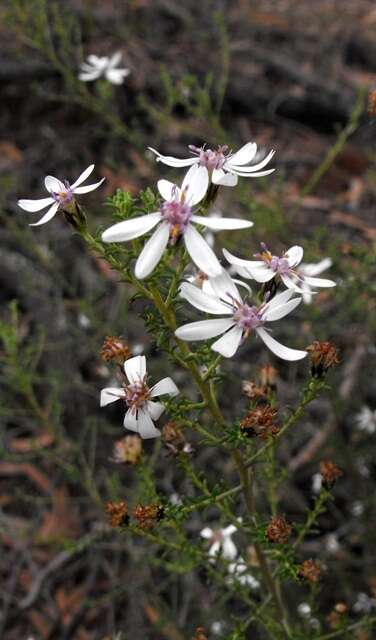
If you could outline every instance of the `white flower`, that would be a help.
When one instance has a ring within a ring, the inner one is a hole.
[[[224,559],[229,560],[234,560],[237,555],[237,548],[232,540],[232,536],[238,529],[233,525],[229,525],[227,528],[214,530],[206,526],[200,533],[201,537],[209,540],[210,544],[208,551],[209,558],[213,560],[219,555],[221,554]]]
[[[124,427],[130,430],[137,432],[143,439],[156,437],[160,435],[160,431],[155,428],[153,421],[159,418],[165,409],[162,403],[151,400],[159,396],[167,394],[171,396],[176,396],[179,391],[172,379],[168,377],[164,378],[153,386],[149,388],[147,384],[146,359],[145,356],[136,356],[125,361],[124,366],[124,370],[128,383],[121,388],[112,387],[101,390],[100,405],[102,407],[119,399],[123,399],[128,407],[124,420]]]
[[[122,54],[119,50],[110,57],[99,57],[95,55],[89,55],[86,62],[81,63],[80,71],[78,78],[85,82],[97,80],[99,77],[104,76],[110,83],[118,85],[122,84],[124,80],[129,74],[130,70],[126,68],[116,68],[120,62],[122,57]]]
[[[335,282],[325,279],[313,277],[309,274],[313,267],[319,265],[307,265],[298,267],[303,257],[303,248],[299,246],[293,246],[280,257],[271,254],[264,243],[261,243],[262,251],[254,256],[258,260],[247,260],[236,257],[225,249],[223,249],[223,253],[230,264],[235,266],[239,274],[243,277],[251,278],[261,283],[267,282],[278,276],[287,287],[306,295],[307,299],[312,297],[311,287],[331,287],[336,286]]]
[[[225,357],[232,357],[237,350],[242,340],[249,336],[253,330],[273,353],[283,359],[294,361],[301,359],[308,355],[306,351],[294,350],[284,346],[275,340],[264,327],[265,323],[277,320],[285,316],[298,306],[302,298],[290,299],[294,293],[291,289],[278,294],[271,300],[258,306],[252,306],[243,301],[234,282],[226,271],[222,270],[221,275],[210,279],[210,283],[216,295],[206,294],[197,287],[188,283],[182,283],[180,291],[180,295],[199,310],[216,315],[225,315],[230,317],[193,322],[178,328],[175,333],[178,338],[189,341],[204,340],[223,335],[210,347]]]
[[[300,287],[302,291],[303,302],[306,304],[310,304],[314,293],[311,287],[314,286],[323,286],[316,283],[315,285],[309,284],[307,277],[317,281],[318,279],[314,277],[318,275],[324,271],[332,266],[332,260],[328,257],[323,259],[316,264],[312,263],[301,263],[299,269],[299,274],[303,275],[303,279],[300,283]],[[333,282],[328,280],[324,280],[324,282]],[[334,282],[329,286],[335,286]]]
[[[368,406],[364,406],[360,411],[355,417],[358,429],[365,432],[369,434],[374,434],[376,431],[376,411],[372,411]]]
[[[257,151],[257,143],[248,142],[239,151],[234,154],[228,151],[228,146],[220,146],[215,150],[199,148],[189,144],[190,151],[194,154],[194,157],[183,159],[163,155],[153,148],[148,148],[157,156],[157,160],[171,167],[184,167],[192,165],[198,165],[204,168],[212,183],[224,186],[235,186],[238,181],[238,176],[247,177],[260,177],[268,175],[275,170],[271,169],[265,171],[261,171],[271,160],[275,152],[272,150],[262,161],[250,166],[246,166],[255,158]]]
[[[312,491],[317,494],[318,492],[319,494],[322,488],[322,475],[319,473],[317,473],[312,476]]]
[[[360,592],[357,597],[357,599],[353,607],[353,610],[358,613],[363,613],[367,614],[371,613],[372,609],[376,607],[376,599],[372,598],[367,594],[363,592]]]
[[[99,182],[90,185],[80,186],[89,176],[93,172],[94,164],[88,167],[71,186],[68,181],[63,182],[52,176],[46,176],[44,182],[46,190],[49,192],[50,196],[46,198],[34,200],[30,200],[24,199],[18,200],[18,206],[29,212],[35,212],[46,208],[47,206],[52,205],[40,220],[36,223],[29,224],[32,226],[37,226],[46,223],[54,217],[59,208],[64,208],[72,203],[76,194],[85,194],[98,188],[106,178],[102,178]]]
[[[228,568],[229,574],[229,581],[232,582],[236,581],[243,586],[247,586],[254,590],[258,589],[260,585],[259,581],[252,575],[249,572],[249,568],[240,556],[235,562],[229,564]]]
[[[309,604],[305,602],[303,602],[299,604],[297,608],[298,614],[303,618],[310,618],[311,612],[311,608]]]
[[[188,253],[197,267],[210,275],[218,275],[221,271],[221,266],[216,256],[192,223],[215,229],[241,229],[249,227],[254,223],[243,220],[228,218],[212,218],[195,215],[192,208],[204,198],[208,187],[208,178],[206,170],[202,167],[194,166],[187,173],[180,188],[176,185],[166,180],[158,180],[158,187],[161,197],[165,200],[158,211],[139,217],[123,221],[112,226],[102,234],[102,241],[109,242],[128,241],[141,236],[150,231],[157,226],[157,228],[146,243],[137,260],[135,268],[135,276],[140,279],[147,277],[159,262],[169,241],[173,244],[182,236]]]

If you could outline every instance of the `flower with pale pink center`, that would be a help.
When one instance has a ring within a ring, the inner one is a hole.
[[[181,284],[180,295],[196,308],[209,314],[229,316],[229,317],[199,321],[180,326],[174,333],[180,339],[188,341],[206,340],[220,335],[221,337],[212,344],[211,348],[225,357],[233,357],[242,342],[254,332],[274,354],[283,359],[293,361],[305,358],[308,352],[288,348],[276,341],[265,328],[265,324],[281,319],[296,308],[301,303],[301,297],[292,298],[294,291],[289,289],[277,295],[270,300],[258,305],[252,305],[242,299],[236,285],[227,272],[223,270],[219,276],[208,279],[215,295],[210,295],[194,285],[187,283]]]
[[[208,148],[189,145],[190,152],[195,156],[183,159],[163,155],[153,148],[149,147],[147,148],[156,155],[156,160],[172,167],[184,167],[196,165],[204,168],[213,184],[227,186],[235,186],[238,181],[238,176],[245,177],[262,177],[272,173],[274,169],[263,170],[271,160],[275,153],[273,150],[262,160],[253,165],[247,166],[256,158],[257,152],[257,144],[250,142],[241,148],[238,152],[234,153],[230,152],[227,145],[220,146],[215,150]]]
[[[120,388],[112,387],[103,389],[101,393],[100,402],[101,407],[105,406],[119,399],[123,399],[128,408],[124,418],[124,426],[128,429],[137,432],[143,439],[152,438],[160,436],[160,431],[155,427],[154,422],[161,416],[165,409],[163,404],[154,400],[157,396],[165,395],[176,396],[179,391],[172,379],[168,377],[163,379],[150,388],[147,383],[146,359],[145,356],[137,356],[125,361],[124,366],[124,372],[127,379],[127,384]]]
[[[210,547],[209,545],[208,554],[210,559],[215,560],[220,554],[226,560],[233,561],[237,556],[237,549],[232,539],[232,535],[238,530],[234,525],[230,525],[222,529],[212,529],[209,527],[205,527],[200,533],[201,537],[209,541]],[[241,519],[239,519],[240,523]]]
[[[70,206],[74,199],[75,195],[79,195],[87,193],[96,189],[102,184],[105,178],[96,183],[84,186],[79,186],[87,179],[94,169],[94,163],[86,169],[71,186],[67,180],[63,182],[52,176],[46,176],[44,183],[46,189],[50,195],[46,198],[34,200],[30,200],[22,199],[18,201],[18,206],[29,212],[35,212],[46,208],[47,206],[52,205],[39,221],[35,223],[31,223],[30,226],[38,226],[44,224],[53,218],[59,209],[63,209]]]
[[[312,277],[315,273],[320,273],[320,270],[311,270],[315,265],[304,265],[300,264],[303,257],[303,248],[299,246],[293,246],[281,256],[277,256],[272,254],[264,243],[261,243],[262,251],[254,256],[258,260],[249,260],[238,258],[225,249],[222,250],[228,262],[235,267],[240,276],[247,278],[251,278],[261,283],[265,283],[277,277],[288,287],[308,297],[311,293],[311,287],[331,287],[336,286],[335,282],[327,279]],[[323,268],[326,268],[327,264],[326,262]],[[320,265],[316,265],[320,269]]]
[[[142,236],[157,227],[145,244],[137,260],[135,267],[135,276],[140,279],[149,276],[161,259],[168,244],[175,244],[179,239],[183,240],[186,250],[197,267],[212,276],[217,275],[221,272],[221,266],[215,254],[193,224],[217,230],[240,229],[252,226],[253,222],[231,218],[215,218],[196,215],[193,208],[205,197],[208,186],[208,173],[203,167],[194,165],[187,173],[180,188],[176,185],[166,180],[158,180],[158,187],[160,194],[164,200],[158,211],[117,223],[105,231],[102,235],[103,242],[115,242],[128,241]]]

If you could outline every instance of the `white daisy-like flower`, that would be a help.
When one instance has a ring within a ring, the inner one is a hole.
[[[202,538],[209,540],[210,544],[208,551],[209,558],[213,560],[220,555],[226,560],[234,561],[237,556],[237,549],[232,539],[232,536],[237,530],[236,526],[230,525],[222,529],[212,529],[209,527],[205,527],[200,533]]]
[[[136,356],[125,361],[124,366],[124,370],[128,383],[121,388],[113,387],[102,389],[100,399],[100,406],[103,407],[119,399],[124,400],[128,408],[124,418],[124,427],[130,430],[137,432],[143,439],[152,438],[160,436],[160,431],[154,426],[154,421],[159,419],[165,409],[163,404],[154,400],[157,396],[166,395],[175,396],[180,392],[172,379],[168,377],[164,378],[153,386],[149,387],[147,383],[147,379],[146,360],[145,356]]]
[[[127,68],[116,68],[122,58],[122,54],[119,50],[110,57],[105,56],[101,57],[92,54],[87,57],[87,61],[82,63],[80,67],[79,80],[86,82],[94,81],[103,76],[107,80],[111,83],[117,85],[122,84],[125,78],[130,74],[130,70]]]
[[[253,142],[249,142],[243,146],[240,150],[235,153],[229,152],[228,146],[220,146],[215,150],[189,145],[189,149],[195,156],[183,159],[179,159],[171,156],[164,156],[152,147],[147,148],[157,156],[156,160],[172,167],[184,167],[194,165],[204,167],[213,184],[224,186],[236,186],[238,180],[238,176],[245,177],[262,177],[272,173],[275,169],[262,170],[270,161],[275,154],[273,149],[262,161],[247,167],[257,154],[257,144]]]
[[[84,171],[71,186],[67,180],[63,182],[55,177],[48,175],[44,181],[45,187],[50,195],[49,197],[35,200],[30,200],[24,199],[18,200],[18,205],[24,210],[30,212],[36,212],[46,208],[47,206],[52,205],[37,223],[31,223],[30,226],[38,226],[46,223],[54,217],[59,208],[63,209],[71,204],[74,200],[76,195],[85,194],[98,188],[103,182],[105,178],[96,183],[84,186],[80,186],[90,175],[94,169],[94,163]]]
[[[374,434],[376,431],[376,411],[371,410],[368,406],[365,406],[356,414],[355,419],[358,429],[365,432],[369,434]]]
[[[190,323],[178,328],[174,334],[179,338],[187,341],[206,340],[221,335],[219,339],[212,344],[211,348],[225,357],[232,357],[236,352],[242,341],[254,331],[274,354],[283,359],[293,361],[306,357],[307,352],[288,348],[276,341],[264,327],[267,322],[271,322],[281,319],[298,306],[301,301],[301,297],[290,299],[295,291],[289,289],[277,295],[269,301],[256,306],[243,301],[234,282],[226,271],[222,270],[221,275],[210,279],[210,283],[216,295],[210,295],[204,292],[194,285],[187,283],[181,284],[180,295],[196,308],[209,314],[231,316],[225,318],[213,319]]]
[[[249,568],[245,562],[240,556],[236,561],[229,564],[228,568],[229,574],[228,579],[230,583],[237,582],[243,586],[247,586],[253,590],[257,590],[260,586],[260,583],[253,575],[249,573]]]
[[[251,278],[262,284],[269,281],[278,276],[285,286],[303,294],[312,297],[311,287],[332,287],[337,285],[331,280],[314,277],[309,274],[313,267],[318,267],[318,265],[304,265],[299,266],[303,257],[303,248],[299,246],[293,246],[281,256],[275,256],[268,249],[264,243],[261,243],[262,251],[254,256],[258,260],[249,260],[238,258],[225,249],[223,249],[223,253],[230,264],[234,266],[242,277]]]
[[[157,228],[144,246],[137,260],[135,268],[135,276],[140,279],[147,277],[153,270],[159,262],[169,242],[174,245],[181,236],[188,253],[198,268],[213,276],[221,273],[221,266],[213,251],[193,225],[197,224],[208,228],[225,230],[234,229],[243,229],[252,226],[253,222],[231,218],[212,218],[195,215],[193,209],[205,196],[208,186],[208,176],[206,171],[203,167],[193,166],[187,173],[180,188],[176,185],[164,179],[158,181],[158,189],[165,202],[161,205],[160,210],[143,216],[123,221],[112,226],[102,234],[102,241],[107,242],[115,242],[128,241],[142,236],[157,226]]]

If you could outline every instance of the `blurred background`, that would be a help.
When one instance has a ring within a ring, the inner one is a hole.
[[[320,460],[331,459],[344,471],[327,511],[320,517],[317,531],[305,541],[305,557],[318,557],[326,568],[317,599],[325,630],[335,629],[327,619],[337,602],[345,603],[350,621],[370,612],[376,603],[376,570],[374,557],[376,417],[375,342],[375,211],[376,195],[375,146],[376,90],[376,8],[372,0],[261,0],[257,1],[91,0],[3,0],[0,7],[1,58],[0,167],[0,417],[0,526],[2,549],[0,557],[0,638],[103,640],[108,637],[189,640],[199,624],[207,628],[209,637],[225,637],[236,607],[229,598],[220,601],[205,572],[168,573],[159,564],[155,550],[140,541],[108,531],[102,504],[121,496],[132,502],[133,491],[148,484],[148,469],[155,469],[161,495],[191,495],[193,490],[172,457],[156,442],[145,443],[145,463],[137,468],[113,463],[113,444],[123,436],[121,407],[99,411],[99,390],[114,380],[114,370],[99,357],[105,335],[123,335],[134,353],[144,352],[151,358],[151,371],[157,373],[168,365],[146,336],[132,290],[119,284],[118,275],[88,250],[59,213],[49,224],[34,229],[27,225],[40,217],[17,208],[18,198],[45,198],[43,179],[48,173],[73,182],[88,165],[95,163],[95,178],[107,177],[102,188],[82,198],[92,232],[110,225],[114,208],[107,200],[119,188],[135,195],[162,176],[180,181],[183,173],[156,163],[148,145],[168,155],[188,157],[187,145],[227,145],[235,151],[248,141],[256,141],[262,156],[274,148],[276,173],[266,178],[240,181],[236,189],[221,189],[214,210],[255,221],[251,233],[219,234],[215,243],[245,257],[256,252],[262,240],[277,254],[296,243],[304,246],[306,263],[329,257],[333,267],[323,275],[337,281],[336,289],[323,290],[278,331],[278,339],[295,348],[303,348],[316,339],[332,341],[339,347],[341,363],[330,377],[331,390],[313,403],[281,451],[280,462],[286,476],[280,490],[281,509],[293,522],[302,522],[313,498]],[[256,379],[259,366],[271,364],[277,369],[278,404],[286,411],[295,404],[309,365],[291,365],[278,361],[257,343],[250,340],[238,359],[224,365],[232,376],[222,405],[231,415],[244,416],[247,401],[241,394],[241,380]],[[79,67],[88,54],[110,55],[120,50],[130,74],[119,87],[102,79],[87,84],[78,79]],[[213,482],[225,472],[231,484],[232,466],[188,434],[196,449],[194,462]],[[207,511],[191,518],[188,535],[194,540],[205,525],[218,524],[218,513]],[[309,595],[292,590],[289,596],[292,611]],[[174,378],[183,390],[186,383],[181,371]],[[362,632],[358,640],[372,638],[371,632]],[[266,496],[258,495],[261,512]]]

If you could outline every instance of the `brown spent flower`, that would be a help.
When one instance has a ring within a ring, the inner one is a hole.
[[[311,362],[311,366],[312,376],[321,378],[325,375],[330,367],[339,364],[338,350],[337,347],[328,341],[315,341],[305,349],[308,351]]]
[[[113,502],[112,501],[105,504],[105,510],[109,518],[110,526],[116,528],[128,524],[129,520],[128,511],[127,505],[125,501]]]
[[[106,362],[114,361],[122,365],[131,355],[128,345],[119,337],[111,336],[107,336],[102,346],[100,354],[101,358]]]
[[[206,630],[202,627],[197,627],[195,633],[194,638],[193,636],[192,640],[208,640],[208,638],[206,634]]]
[[[270,365],[266,365],[261,367],[259,371],[261,386],[268,390],[268,389],[273,390],[276,388],[276,380],[278,373],[277,369]]]
[[[265,365],[259,369],[259,380],[257,383],[251,380],[243,380],[243,393],[252,399],[258,398],[259,399],[265,399],[270,391],[275,391],[276,387],[276,378],[278,373],[276,369],[270,365]]]
[[[320,473],[323,479],[324,484],[329,488],[333,486],[339,477],[342,476],[342,472],[340,468],[334,463],[330,461],[322,461],[320,464]]]
[[[164,506],[157,504],[144,505],[138,504],[133,511],[133,516],[137,521],[137,525],[142,529],[146,530],[151,529],[163,518],[164,514]]]
[[[242,384],[242,389],[244,394],[248,397],[252,399],[266,399],[266,391],[264,387],[257,385],[254,381],[248,380],[244,380]]]
[[[348,606],[344,603],[340,602],[335,605],[333,609],[327,617],[328,623],[329,621],[329,626],[333,629],[337,629],[342,625],[345,614],[348,612]]]
[[[273,423],[278,411],[269,405],[263,405],[249,412],[246,416],[240,423],[240,429],[246,436],[251,437],[259,436],[264,439],[271,435],[275,435],[279,432],[279,428]]]
[[[174,456],[176,456],[183,452],[189,453],[191,449],[189,444],[187,444],[184,435],[181,430],[178,424],[174,421],[170,421],[163,426],[162,433],[162,440],[164,444],[170,453]]]
[[[141,438],[137,435],[128,435],[114,443],[113,461],[119,464],[125,463],[126,464],[135,465],[139,463],[142,457],[143,447]]]
[[[322,571],[319,563],[311,559],[304,561],[300,566],[298,572],[299,577],[308,582],[313,583],[311,584],[318,582],[321,576]]]
[[[292,527],[283,516],[276,516],[271,518],[270,522],[266,530],[266,535],[269,541],[273,543],[283,544],[287,543],[292,531]]]
[[[371,117],[376,117],[376,89],[375,89],[371,91],[370,92],[368,96],[368,112]]]

